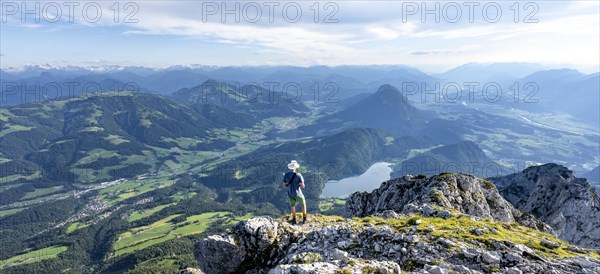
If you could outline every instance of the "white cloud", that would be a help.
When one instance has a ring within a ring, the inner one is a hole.
[[[303,7],[303,19],[295,24],[287,23],[281,16],[280,9],[275,13],[275,23],[268,23],[265,18],[257,23],[220,23],[220,16],[214,16],[206,23],[202,22],[202,8],[200,2],[173,2],[150,1],[138,2],[139,10],[135,16],[140,22],[132,24],[114,23],[111,10],[103,6],[103,19],[97,23],[38,25],[20,25],[24,27],[44,28],[50,31],[67,32],[74,27],[90,28],[90,32],[97,31],[112,31],[134,40],[140,37],[154,36],[158,39],[186,38],[176,41],[183,43],[190,41],[227,48],[237,49],[248,57],[244,62],[254,63],[310,65],[315,64],[349,64],[394,63],[451,66],[474,61],[500,62],[505,61],[543,62],[560,62],[587,65],[597,63],[600,31],[600,22],[597,1],[555,2],[539,2],[540,8],[536,16],[540,23],[533,24],[515,23],[509,20],[510,13],[505,13],[506,19],[493,25],[480,20],[476,23],[421,23],[419,17],[409,22],[402,22],[400,4],[396,2],[336,2],[339,9],[335,16],[340,22],[336,24],[314,23],[312,10],[308,8],[315,2],[299,2]],[[320,2],[321,12],[318,19],[322,20],[327,13]],[[231,60],[226,56],[209,56],[214,60]],[[110,60],[109,51],[97,54]]]

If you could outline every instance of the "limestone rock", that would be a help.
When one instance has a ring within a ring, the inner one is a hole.
[[[546,164],[528,168],[521,172],[502,177],[490,178],[500,188],[502,195],[518,209],[533,216],[551,226],[560,238],[576,245],[593,248],[600,249],[600,199],[585,178],[576,178],[573,172],[563,166],[555,164]]]
[[[551,228],[535,218],[516,209],[506,200],[502,197],[493,183],[468,174],[458,174],[444,173],[424,180],[409,175],[399,178],[383,182],[379,188],[374,190],[370,193],[364,192],[356,192],[347,200],[345,208],[345,215],[361,217],[386,212],[390,210],[403,214],[419,214],[425,216],[448,218],[453,216],[450,210],[454,211],[458,214],[465,214],[481,218],[489,218],[494,221],[507,222],[517,222],[523,225],[552,233]]]
[[[434,240],[433,235],[424,230],[395,229],[384,223],[378,223],[368,227],[363,225],[363,221],[350,219],[345,220],[333,219],[326,221],[313,222],[299,227],[265,217],[257,217],[238,223],[227,234],[210,236],[198,242],[195,246],[195,256],[201,270],[205,273],[334,273],[488,273],[496,271],[503,273],[599,273],[600,262],[592,257],[575,253],[571,257],[560,259],[547,259],[535,250],[524,245],[490,239],[484,243],[456,237],[452,235]]]

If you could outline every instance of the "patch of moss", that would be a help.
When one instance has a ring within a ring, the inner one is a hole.
[[[320,254],[314,253],[306,253],[304,256],[300,256],[293,259],[293,263],[300,264],[308,264],[320,261],[322,258]]]
[[[397,219],[387,219],[387,224],[398,229],[406,228],[412,225],[417,218],[422,221],[421,226],[426,227],[431,226],[435,228],[430,234],[434,236],[438,236],[445,237],[450,239],[454,238],[460,241],[477,241],[492,247],[494,241],[501,242],[507,241],[516,244],[524,244],[540,252],[541,255],[550,258],[561,258],[577,256],[579,254],[566,250],[561,247],[551,250],[544,247],[539,244],[539,239],[547,239],[556,242],[561,243],[561,246],[568,246],[565,242],[558,239],[550,234],[516,224],[509,224],[510,229],[506,229],[506,224],[495,222],[488,220],[476,221],[467,216],[459,216],[446,219],[435,217],[413,216],[409,218]],[[473,229],[477,228],[486,229],[486,227],[494,228],[497,233],[487,233],[483,235],[476,235],[471,233],[469,229],[462,228],[469,228]],[[600,258],[599,256],[595,255],[591,257]]]
[[[444,172],[440,173],[436,179],[437,182],[440,182],[448,179],[451,178],[452,174],[452,173],[447,172]]]
[[[353,274],[352,270],[351,270],[347,268],[345,268],[341,269],[336,270],[336,272],[334,273],[339,274]]]
[[[331,225],[340,222],[344,222],[347,220],[346,219],[340,216],[330,215],[312,214],[308,217],[310,217],[312,223],[313,222],[320,223],[326,225]],[[288,216],[284,216],[280,219],[285,220]]]
[[[483,183],[483,187],[487,189],[490,189],[495,188],[495,185],[491,182],[487,180],[483,179],[479,180]]]
[[[492,239],[482,238],[477,238],[476,240],[481,243],[485,245],[489,248],[494,248],[494,241],[490,240]]]
[[[404,270],[409,271],[413,271],[415,270],[423,267],[424,266],[420,264],[416,261],[412,260],[409,259],[403,263]]]
[[[434,190],[432,197],[432,200],[436,202],[441,203],[443,202],[443,198],[444,196],[442,192],[438,190]]]
[[[448,188],[449,189],[453,191],[457,189],[456,185],[452,183],[448,183],[446,184]]]
[[[363,266],[361,269],[362,273],[368,274],[373,273],[380,273],[380,270],[378,268],[370,266]]]
[[[418,220],[420,220],[420,216],[414,216],[410,218],[407,223],[412,226],[417,225],[418,225]]]

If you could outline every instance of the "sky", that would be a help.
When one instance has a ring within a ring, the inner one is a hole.
[[[192,64],[225,66],[284,65],[308,66],[317,65],[331,65],[402,64],[433,72],[440,72],[466,63],[525,62],[570,67],[589,73],[600,71],[600,1],[518,1],[478,2],[420,1],[410,2],[388,1],[288,1],[284,2],[218,1],[70,1],[66,2],[1,1],[0,68],[47,64],[58,66],[94,66],[111,65],[161,67]]]

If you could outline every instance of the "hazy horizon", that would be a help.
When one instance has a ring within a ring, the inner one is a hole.
[[[594,74],[600,72],[600,66],[597,68],[587,67],[581,67],[571,64],[547,64],[520,62],[513,62],[501,63],[503,62],[485,63],[470,62],[437,70],[430,69],[416,65],[404,64],[350,64],[328,65],[236,65],[217,65],[191,64],[180,64],[165,66],[143,66],[122,64],[122,65],[113,64],[95,65],[64,65],[64,66],[48,64],[25,64],[20,66],[0,67],[0,70],[11,73],[20,73],[30,68],[51,69],[59,69],[79,68],[88,70],[99,73],[107,71],[111,71],[130,68],[141,68],[150,69],[156,71],[182,69],[203,69],[238,68],[250,68],[254,67],[261,68],[293,67],[302,68],[329,67],[329,68],[350,67],[405,67],[418,70],[424,73],[433,75],[438,74],[442,74],[461,67],[472,65],[479,66],[500,65],[529,65],[542,67],[540,70],[571,69],[577,70],[585,74]]]
[[[587,73],[599,71],[600,21],[598,14],[600,3],[596,1],[549,1],[525,3],[499,2],[391,2],[386,3],[353,1],[329,2],[205,2],[171,1],[152,1],[123,3],[94,2],[89,3],[67,2],[2,2],[2,40],[0,44],[0,68],[19,67],[31,64],[50,64],[56,66],[101,66],[105,65],[163,67],[187,64],[199,64],[221,66],[290,66],[387,65],[403,64],[431,73],[439,73],[467,63],[511,63],[515,62],[538,63],[553,67],[570,67]]]

